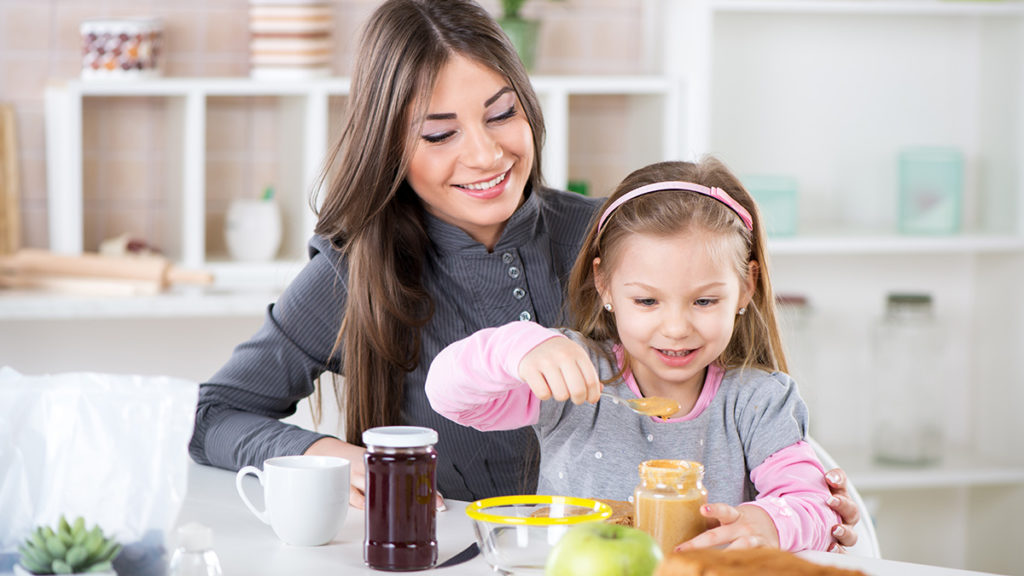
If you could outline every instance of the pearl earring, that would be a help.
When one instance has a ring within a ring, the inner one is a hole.
[[[742,316],[743,315],[746,313],[746,307],[743,307],[738,310],[738,315]]]
[[[612,304],[608,303],[607,303],[603,306],[606,311],[611,312],[613,309]]]

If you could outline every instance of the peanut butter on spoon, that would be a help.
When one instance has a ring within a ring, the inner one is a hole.
[[[620,403],[624,404],[635,412],[642,415],[653,417],[668,418],[679,412],[681,408],[678,402],[665,397],[625,398],[619,397],[603,391],[601,394],[610,398],[616,403]]]

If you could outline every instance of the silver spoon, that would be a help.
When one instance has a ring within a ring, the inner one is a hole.
[[[668,418],[679,412],[681,408],[677,401],[662,397],[628,398],[619,397],[607,392],[601,392],[601,395],[610,398],[615,404],[623,404],[635,412],[642,415],[654,417]]]

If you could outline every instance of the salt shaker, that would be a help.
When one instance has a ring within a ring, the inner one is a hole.
[[[219,559],[212,547],[212,531],[209,527],[196,523],[189,523],[179,527],[176,532],[176,547],[172,554],[169,566],[168,576],[222,576],[222,571]]]
[[[438,439],[437,431],[429,428],[409,426],[376,427],[365,431],[362,437],[365,447],[366,490],[364,556],[365,564],[375,569],[391,571],[419,570],[432,567],[437,561],[438,552],[436,534],[436,472],[437,454],[434,447]]]

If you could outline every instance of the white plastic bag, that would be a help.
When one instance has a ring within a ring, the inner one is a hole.
[[[62,514],[71,519],[82,515],[89,525],[97,524],[126,546],[114,565],[120,574],[163,574],[164,535],[174,526],[187,489],[188,462],[187,447],[193,429],[198,390],[197,383],[165,377],[80,373],[28,376],[5,367],[0,369],[0,572],[9,571],[17,559],[17,547],[38,524],[55,525]]]

